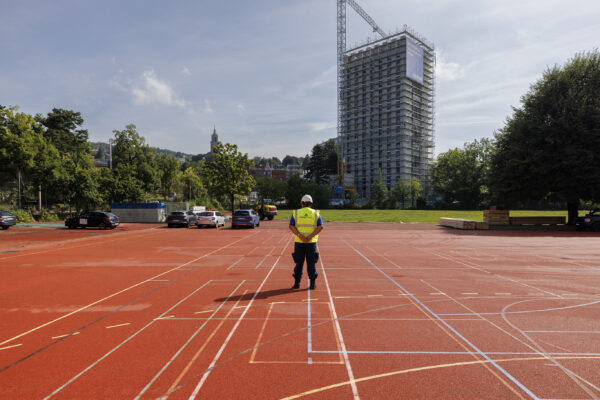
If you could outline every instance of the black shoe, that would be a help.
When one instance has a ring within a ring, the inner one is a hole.
[[[299,289],[300,287],[300,280],[295,280],[295,282],[292,288],[293,289]]]
[[[311,279],[310,282],[310,289],[312,290],[316,289],[316,279]]]

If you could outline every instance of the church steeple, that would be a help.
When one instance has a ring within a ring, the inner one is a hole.
[[[210,150],[211,154],[215,145],[216,146],[218,142],[218,136],[216,132],[216,128],[214,125],[212,136],[211,134]]]

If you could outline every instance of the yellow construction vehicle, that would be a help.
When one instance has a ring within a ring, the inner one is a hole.
[[[278,214],[276,206],[271,204],[266,204],[262,203],[264,204],[259,204],[254,207],[254,211],[259,215],[260,219],[260,220],[264,220],[266,218],[269,220],[273,220],[274,216]]]

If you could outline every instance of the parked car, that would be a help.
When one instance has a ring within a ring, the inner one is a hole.
[[[260,219],[258,215],[251,209],[244,209],[242,210],[236,210],[233,215],[232,220],[232,229],[236,228],[239,226],[244,226],[254,228],[260,225]]]
[[[9,212],[5,211],[0,211],[0,226],[3,230],[7,230],[10,226],[16,225],[16,216]]]
[[[192,211],[178,210],[170,213],[167,217],[166,221],[169,228],[179,225],[180,226],[185,226],[189,228],[190,225],[195,225],[197,221],[197,217]]]
[[[575,220],[575,225],[577,230],[591,229],[595,232],[600,232],[600,209],[597,208],[589,212],[585,217],[577,217]]]
[[[203,226],[212,226],[216,228],[220,226],[225,226],[225,218],[220,212],[216,211],[206,211],[198,213],[197,227],[199,228]]]
[[[119,218],[114,214],[109,212],[97,211],[92,212],[87,212],[80,215],[68,218],[65,222],[65,226],[71,229],[78,228],[97,227],[100,229],[106,229],[108,228],[113,229],[120,225]]]

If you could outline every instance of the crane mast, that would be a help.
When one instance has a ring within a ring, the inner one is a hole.
[[[341,137],[343,123],[342,119],[344,103],[343,99],[344,83],[344,55],[346,51],[346,3],[350,5],[372,28],[373,32],[377,32],[384,39],[387,35],[364,10],[353,0],[337,0],[337,89],[338,93],[337,116],[337,133],[341,156],[338,162],[338,181],[340,185],[344,186],[345,156],[345,151]]]

